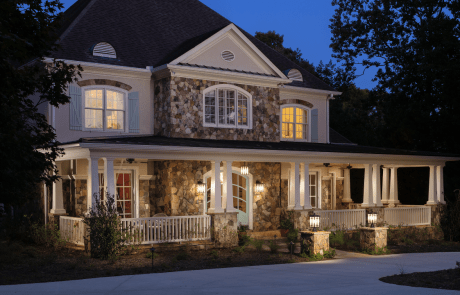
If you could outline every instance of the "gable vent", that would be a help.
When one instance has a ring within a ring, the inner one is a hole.
[[[292,69],[288,71],[287,77],[290,79],[296,81],[303,81],[303,79],[302,75],[300,71],[296,69]]]
[[[221,55],[224,60],[228,62],[230,62],[234,60],[235,59],[235,55],[230,51],[223,51]]]
[[[97,56],[111,58],[116,58],[116,52],[112,45],[108,44],[110,43],[103,42],[99,42],[101,43],[96,44],[93,49],[93,56]]]

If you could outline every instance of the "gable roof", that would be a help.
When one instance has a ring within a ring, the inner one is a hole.
[[[79,0],[65,11],[59,50],[53,54],[54,58],[141,68],[149,66],[157,67],[169,63],[201,43],[225,27],[232,23],[227,19],[197,0]],[[248,39],[282,72],[292,68],[298,69],[304,77],[304,82],[296,82],[292,86],[334,91],[334,89],[313,75],[240,28],[239,28]],[[117,53],[117,59],[112,59],[92,56],[91,48],[99,42],[106,42],[113,45]]]

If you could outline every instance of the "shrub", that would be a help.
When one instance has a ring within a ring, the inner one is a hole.
[[[340,245],[344,245],[345,243],[344,236],[345,234],[343,230],[338,230],[334,232],[331,232],[329,239],[330,240],[330,244],[335,246]]]
[[[460,190],[456,189],[454,193],[455,197],[453,201],[447,199],[446,201],[447,205],[446,208],[441,216],[441,226],[444,233],[445,238],[451,241],[460,241]]]
[[[217,259],[219,256],[219,254],[217,250],[212,250],[210,254],[213,258],[213,259]]]
[[[65,246],[67,241],[66,239],[62,238],[57,224],[51,224],[45,225],[37,223],[32,223],[30,227],[30,234],[31,238],[35,244],[39,245],[43,245],[47,247],[52,247],[57,250]]]
[[[246,235],[241,235],[239,241],[239,245],[241,246],[245,246],[249,244],[250,244],[252,239],[251,240],[250,236]]]
[[[334,248],[330,248],[330,250],[328,251],[324,251],[323,255],[325,259],[326,258],[334,258],[336,256],[336,252]]]
[[[271,254],[272,253],[277,253],[280,247],[277,243],[276,245],[276,241],[270,241],[269,246]]]
[[[262,249],[264,244],[264,240],[260,240],[254,239],[251,242],[251,243],[257,250],[258,251],[260,252]]]
[[[290,245],[290,242],[296,243],[298,240],[298,229],[292,229],[288,232],[287,237],[287,241]]]
[[[291,210],[288,214],[287,218],[284,219],[280,221],[280,228],[282,229],[286,229],[290,230],[294,228],[294,225],[292,221],[292,212]]]
[[[239,253],[240,254],[244,253],[245,249],[245,246],[241,246],[239,247],[235,247],[233,250],[233,252]]]
[[[152,254],[154,259],[157,259],[159,256],[159,254],[154,252],[153,254],[151,253],[153,252],[149,252],[146,254],[146,258],[152,259],[152,258]]]
[[[83,221],[88,227],[91,249],[91,257],[95,258],[115,260],[123,253],[125,253],[128,249],[127,243],[133,241],[135,237],[129,233],[129,229],[122,229],[121,221],[118,215],[114,196],[107,194],[105,200],[106,201],[101,201],[100,195],[96,193],[93,197],[96,201],[96,206],[91,208],[88,215],[83,216]]]

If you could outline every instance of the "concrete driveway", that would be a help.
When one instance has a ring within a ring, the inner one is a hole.
[[[248,294],[254,295],[259,294],[343,294],[458,294],[458,291],[451,291],[400,286],[379,282],[380,277],[399,273],[403,270],[408,273],[439,270],[455,267],[455,262],[460,260],[460,252],[454,253],[434,253],[406,254],[383,256],[341,256],[350,258],[337,259],[322,262],[276,265],[177,272],[171,273],[151,274],[102,278],[73,281],[20,285],[0,286],[0,294],[44,294],[48,295],[57,294],[158,294],[235,294],[239,295]]]

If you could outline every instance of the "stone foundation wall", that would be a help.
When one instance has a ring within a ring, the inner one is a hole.
[[[216,248],[226,248],[238,246],[238,237],[237,228],[238,224],[237,219],[237,213],[225,213],[223,214],[211,214],[212,217],[211,224],[213,232],[212,233]]]
[[[387,246],[387,228],[361,228],[360,231],[360,243],[361,249],[373,250],[375,251],[379,249],[379,248],[383,248]]]
[[[252,129],[222,128],[203,127],[203,91],[209,87],[219,84],[226,84],[221,82],[175,77],[155,81],[155,125],[154,130],[155,134],[169,137],[190,138],[222,139],[227,140],[239,140],[279,142],[280,138],[280,109],[279,105],[280,97],[278,88],[261,87],[246,85],[234,84],[253,95],[252,100],[253,124]]]
[[[301,238],[304,234],[306,237],[306,241],[305,241],[308,246],[310,251],[310,255],[314,255],[319,254],[323,255],[325,251],[329,251],[330,246],[329,241],[329,236],[331,232],[325,231],[314,232],[306,231],[308,232],[301,233]]]
[[[142,218],[150,217],[150,205],[151,207],[150,200],[150,180],[139,180],[139,217]]]
[[[441,217],[446,207],[446,205],[444,204],[437,204],[439,205],[434,205],[430,206],[431,208],[431,224],[434,225],[439,225],[440,223]]]
[[[348,209],[349,207],[348,203],[343,203],[342,201],[344,197],[344,189],[343,180],[336,180],[336,208],[337,210],[341,210]]]
[[[310,215],[313,210],[303,210],[301,211],[293,211],[294,224],[294,228],[297,229],[301,230],[299,231],[304,231],[310,228]]]
[[[321,188],[322,192],[321,197],[321,209],[324,210],[332,210],[332,193],[331,180],[321,180]]]

